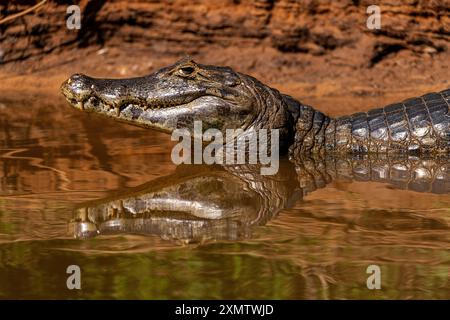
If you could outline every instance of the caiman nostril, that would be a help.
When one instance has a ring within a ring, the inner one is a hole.
[[[92,88],[92,84],[89,77],[81,74],[74,74],[67,80],[62,84],[61,89],[62,93],[68,98],[77,100],[78,101],[84,100],[91,94]]]

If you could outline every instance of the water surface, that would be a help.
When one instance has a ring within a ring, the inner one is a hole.
[[[277,195],[269,200],[251,188],[253,184],[236,177],[235,173],[217,168],[176,168],[170,161],[171,142],[167,135],[121,124],[72,110],[61,101],[49,102],[12,101],[3,99],[0,103],[0,298],[73,298],[216,299],[315,299],[450,298],[449,268],[450,264],[450,197],[448,180],[422,183],[403,179],[401,165],[394,166],[395,182],[354,180],[339,174],[330,181],[306,174],[286,161],[282,166],[284,177],[262,183],[260,187]],[[151,200],[153,211],[135,216],[122,212],[118,202],[137,198]],[[435,177],[449,169],[449,163],[443,160],[436,164],[431,160],[408,162],[421,165],[410,177],[427,171]],[[180,209],[194,198],[219,216],[212,220],[202,216],[192,216]],[[82,269],[82,290],[67,290],[66,267],[75,264]],[[372,264],[380,266],[382,274],[382,290],[368,290],[366,268]],[[175,196],[179,206],[170,208]]]

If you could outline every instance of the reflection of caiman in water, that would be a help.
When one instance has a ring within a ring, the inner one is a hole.
[[[279,173],[272,176],[262,176],[257,165],[223,166],[179,166],[174,174],[160,178],[111,197],[83,204],[75,210],[70,230],[79,238],[87,238],[102,234],[126,233],[141,234],[156,234],[165,239],[188,241],[217,240],[234,240],[249,237],[253,226],[263,225],[276,216],[280,210],[287,208],[310,192],[323,187],[333,180],[375,181],[389,183],[397,188],[430,193],[450,193],[450,162],[448,157],[421,158],[404,156],[390,157],[379,155],[347,157],[308,157],[294,163],[285,160],[281,160]]]

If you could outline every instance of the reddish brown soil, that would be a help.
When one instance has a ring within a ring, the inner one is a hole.
[[[80,72],[103,77],[127,77],[144,75],[164,65],[171,64],[188,53],[200,63],[232,66],[235,70],[247,73],[280,90],[333,115],[368,109],[404,98],[450,87],[448,63],[450,57],[448,44],[450,36],[449,0],[437,1],[418,0],[398,1],[383,1],[381,8],[381,30],[369,30],[366,26],[366,9],[373,1],[330,1],[248,0],[222,1],[190,0],[158,1],[92,0],[81,1],[82,25],[81,30],[67,30],[66,25],[66,11],[69,1],[49,1],[35,12],[0,26],[0,98],[6,99],[34,97],[42,95],[58,95],[59,84],[72,73]],[[0,1],[0,18],[28,8],[39,1]]]

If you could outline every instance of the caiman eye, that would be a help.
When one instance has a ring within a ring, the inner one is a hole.
[[[193,74],[195,70],[195,68],[191,66],[186,66],[181,68],[180,69],[180,73],[183,75],[188,76]]]

